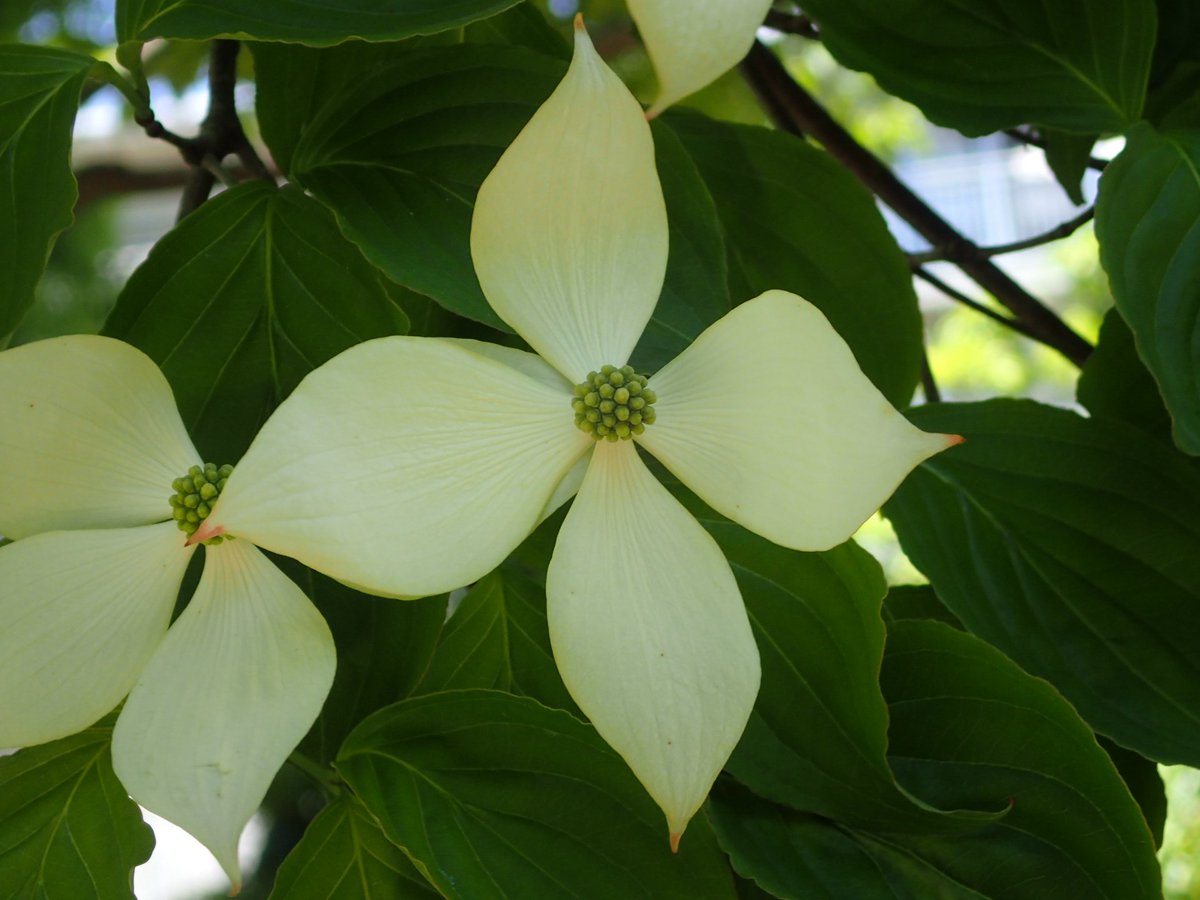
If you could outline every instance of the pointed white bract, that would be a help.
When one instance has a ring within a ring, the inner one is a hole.
[[[653,117],[674,103],[707,85],[740,61],[747,53],[772,4],[771,0],[628,0],[628,7],[641,35],[659,80],[659,94],[648,114]]]
[[[659,398],[656,423],[638,441],[713,508],[751,530],[781,545],[802,550],[825,550],[849,538],[919,462],[951,445],[947,436],[921,432],[894,409],[860,370],[849,348],[815,306],[785,291],[770,291],[739,306],[701,334],[692,345],[649,381]]]
[[[560,380],[557,389],[492,355],[481,355],[465,343],[398,337],[368,342],[352,348],[311,373],[271,418],[237,466],[209,519],[213,524],[271,550],[293,556],[342,581],[385,596],[416,597],[447,591],[475,581],[499,564],[536,525],[554,490],[592,441],[573,427],[567,385]]]
[[[172,482],[201,461],[181,423],[170,389],[154,363],[131,346],[103,337],[72,335],[0,352],[0,491],[4,530],[19,540],[0,549],[0,746],[25,746],[63,737],[93,724],[134,689],[118,718],[114,739],[114,767],[133,798],[189,829],[215,853],[237,887],[236,840],[276,772],[317,715],[333,677],[333,645],[326,625],[300,590],[246,540],[212,546],[196,595],[180,620],[167,630],[185,569],[194,552],[171,516]]]
[[[579,494],[564,521],[547,578],[547,616],[553,648],[565,685],[594,726],[624,758],[666,814],[670,833],[676,841],[699,806],[741,735],[758,690],[760,673],[757,651],[742,600],[730,568],[716,542],[646,469],[631,442],[598,444]]]
[[[241,884],[236,843],[244,825],[258,807],[276,773],[317,716],[333,680],[336,650],[327,625],[302,591],[246,540],[234,540],[206,549],[208,557],[195,595],[139,678],[119,718],[113,737],[113,766],[122,783],[143,806],[187,829],[213,852],[236,888]]]
[[[109,711],[126,695],[166,633],[173,606],[191,551],[184,548],[181,534],[172,522],[134,528],[50,532],[23,539],[0,549],[0,726],[0,747],[20,747],[54,740],[83,730]]]
[[[0,353],[0,506],[0,534],[14,539],[41,532],[69,528],[105,528],[144,524],[162,519],[171,481],[200,460],[180,420],[169,385],[155,364],[133,347],[108,338],[76,335],[32,343]]]
[[[574,385],[600,364],[624,365],[651,315],[661,289],[668,256],[666,214],[656,170],[653,142],[639,105],[598,56],[585,32],[577,31],[575,56],[565,79],[509,147],[479,190],[472,224],[471,251],[480,283],[493,309]]]

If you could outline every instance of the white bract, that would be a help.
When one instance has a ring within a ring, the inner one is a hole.
[[[204,570],[188,607],[167,630],[185,570],[195,548],[171,517],[172,482],[201,461],[181,422],[166,378],[146,356],[127,344],[99,336],[70,336],[25,345],[0,354],[0,532],[16,540],[0,550],[0,747],[25,747],[77,733],[128,697],[115,726],[112,749],[114,771],[135,801],[190,831],[212,851],[237,889],[240,883],[236,841],[282,763],[314,721],[332,682],[336,653],[327,625],[306,596],[249,542],[237,539],[206,547]]]
[[[478,192],[471,247],[481,285],[493,307],[539,354],[465,341],[407,337],[380,338],[347,351],[309,375],[272,417],[234,473],[209,523],[284,554],[319,546],[317,568],[375,593],[418,597],[468,584],[497,566],[549,511],[579,490],[558,537],[547,580],[548,621],[555,657],[569,691],[605,739],[622,755],[665,813],[674,844],[740,738],[756,696],[760,676],[757,649],[734,577],[715,541],[648,470],[635,445],[640,444],[716,510],[780,545],[815,551],[842,543],[881,504],[913,466],[954,441],[914,429],[874,388],[820,311],[795,295],[773,290],[734,309],[648,382],[657,419],[629,432],[636,440],[595,440],[575,426],[575,414],[593,408],[573,387],[605,365],[624,367],[656,305],[668,259],[668,227],[651,137],[641,108],[579,30],[573,62],[564,80],[507,150]],[[302,494],[287,487],[316,469],[324,476]]]
[[[706,86],[740,61],[748,51],[774,0],[628,0],[628,7],[641,35],[659,80],[659,94],[648,114],[651,118],[679,100]]]

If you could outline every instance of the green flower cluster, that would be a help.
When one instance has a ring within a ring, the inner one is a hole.
[[[219,467],[212,463],[205,463],[203,467],[196,465],[190,467],[187,473],[171,482],[174,492],[169,499],[173,517],[180,529],[189,535],[193,535],[209,514],[212,506],[224,488],[233,469],[232,465],[227,464]],[[208,544],[221,543],[221,535],[204,542]]]
[[[591,371],[586,380],[575,386],[572,404],[575,414],[575,424],[581,430],[588,433],[597,441],[602,439],[610,441],[627,440],[644,431],[646,425],[653,424],[656,417],[652,404],[657,400],[654,391],[648,388],[646,376],[637,374],[631,366],[616,367],[606,364],[599,372]]]

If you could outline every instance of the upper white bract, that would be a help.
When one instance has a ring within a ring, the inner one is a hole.
[[[632,0],[628,0],[628,8],[637,25],[659,80],[659,94],[648,114],[651,118],[679,100],[706,86],[741,60],[749,50],[773,0]]]
[[[493,307],[541,356],[462,341],[406,337],[377,339],[347,351],[310,375],[273,415],[233,474],[209,521],[279,553],[321,547],[320,568],[349,584],[392,596],[419,596],[467,585],[497,566],[549,511],[579,490],[559,535],[547,582],[548,621],[557,664],[574,698],[663,809],[676,842],[740,737],[756,696],[760,674],[756,645],[731,570],[713,539],[648,471],[633,442],[597,443],[574,427],[570,387],[603,364],[624,365],[652,313],[666,269],[668,227],[650,133],[642,109],[578,30],[574,60],[565,78],[501,158],[478,192],[471,249],[481,284]],[[843,541],[882,503],[914,465],[953,442],[915,429],[873,387],[821,313],[796,295],[773,290],[734,309],[652,379],[659,419],[637,440],[711,506],[743,525],[787,547],[819,551]]]
[[[236,841],[280,766],[314,721],[332,682],[336,653],[327,625],[305,595],[249,542],[237,540],[206,548],[205,567],[193,598],[176,623],[167,630],[185,570],[194,550],[170,517],[171,482],[201,461],[181,422],[167,380],[150,360],[131,346],[103,337],[71,335],[0,352],[0,532],[19,539],[0,550],[0,747],[25,747],[70,735],[92,724],[127,696],[113,735],[113,767],[125,787],[137,802],[186,829],[210,848],[237,888],[240,884]]]

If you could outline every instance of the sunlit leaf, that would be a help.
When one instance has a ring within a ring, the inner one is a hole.
[[[546,708],[531,699],[490,691],[450,691],[408,700],[369,717],[347,740],[337,763],[340,772],[382,826],[385,834],[415,861],[444,896],[469,900],[518,897],[611,898],[733,898],[732,879],[723,858],[702,818],[694,820],[676,854],[670,853],[663,816],[617,755],[589,727],[565,712]]]
[[[930,579],[940,598],[971,631],[1000,648],[1030,672],[1053,682],[1096,730],[1157,761],[1200,763],[1200,673],[1193,638],[1200,630],[1200,529],[1194,512],[1200,507],[1200,475],[1174,450],[1124,424],[1087,418],[1027,401],[998,400],[974,404],[939,404],[914,409],[911,419],[922,428],[964,434],[965,443],[924,463],[906,481],[885,509],[908,556]]]
[[[329,212],[295,188],[276,189],[263,183],[245,183],[209,201],[162,239],[123,289],[104,331],[138,346],[158,364],[171,383],[183,420],[205,458],[235,463],[267,415],[311,369],[359,341],[407,329],[407,318],[391,301],[376,272],[342,236]]]
[[[884,89],[917,105],[932,121],[977,136],[1028,122],[1074,132],[1120,131],[1139,118],[1155,39],[1155,5],[1153,0],[1118,0],[1100,5],[1084,0],[1059,0],[1048,4],[1035,0],[976,0],[968,4],[945,0],[923,3],[917,12],[912,4],[871,2],[867,0],[807,0],[803,8],[817,20],[824,45],[845,65],[871,73]]]
[[[23,750],[0,760],[0,897],[94,900],[134,897],[131,887],[133,868],[148,859],[154,844],[152,832],[112,771],[110,744],[112,728],[110,720],[65,739]]]
[[[0,348],[5,345],[30,305],[56,236],[71,223],[77,190],[70,164],[72,130],[84,77],[96,60],[80,54],[44,47],[0,45],[0,270],[6,274],[0,295]]]

